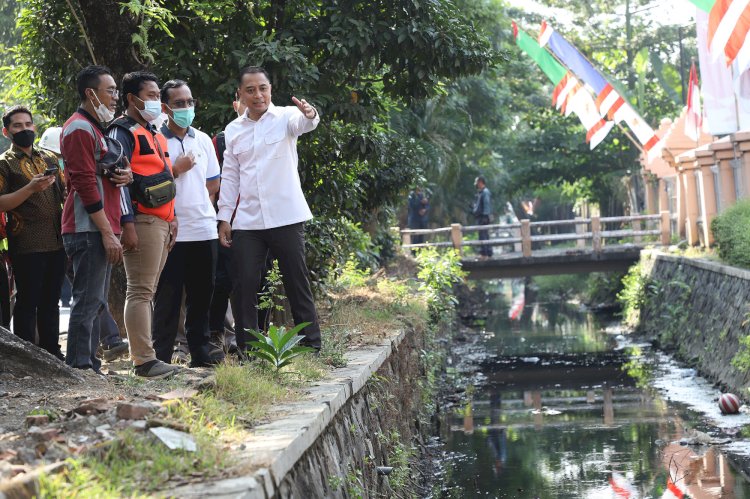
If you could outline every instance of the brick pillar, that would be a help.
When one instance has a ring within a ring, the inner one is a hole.
[[[700,212],[703,216],[703,224],[701,229],[703,234],[702,240],[705,246],[709,246],[713,245],[713,237],[710,226],[718,211],[714,178],[714,174],[711,168],[715,165],[714,152],[707,146],[702,146],[696,150],[696,159],[698,167],[699,194]]]
[[[723,139],[711,144],[710,148],[714,154],[719,176],[719,194],[720,198],[717,204],[721,207],[721,211],[734,204],[736,200],[734,173],[731,162],[735,159],[735,153],[733,143],[727,140]]]
[[[697,186],[695,174],[697,167],[694,150],[690,150],[678,156],[677,160],[680,167],[681,188],[680,192],[681,216],[684,208],[684,218],[685,236],[688,242],[692,246],[698,245],[699,239],[699,231],[698,226],[699,210]]]

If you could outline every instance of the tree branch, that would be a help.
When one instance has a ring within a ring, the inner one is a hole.
[[[93,64],[97,64],[96,58],[93,49],[92,45],[82,21],[77,14],[70,0],[66,0],[67,5],[68,5],[73,16],[76,20],[78,24],[85,42],[93,63]]]

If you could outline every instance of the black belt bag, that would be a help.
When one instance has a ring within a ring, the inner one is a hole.
[[[148,208],[156,208],[169,202],[175,198],[176,194],[176,184],[173,176],[166,161],[165,156],[156,137],[154,137],[154,143],[164,164],[164,170],[156,174],[145,176],[133,173],[133,177],[134,181],[131,187],[131,196],[141,205]]]
[[[163,205],[174,199],[176,194],[176,185],[173,177],[167,170],[154,175],[144,176],[133,174],[134,180],[131,190],[133,196],[138,203],[143,206],[149,208],[155,208]]]

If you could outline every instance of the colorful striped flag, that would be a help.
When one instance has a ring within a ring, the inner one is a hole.
[[[597,113],[597,108],[591,95],[578,81],[575,76],[568,71],[548,52],[543,48],[531,37],[523,31],[518,29],[517,23],[512,22],[514,37],[519,48],[533,59],[555,86],[553,93],[553,104],[565,114],[575,113],[587,131],[586,141],[593,150],[608,134],[614,125],[612,121],[606,121]]]
[[[700,130],[702,126],[702,115],[701,106],[699,85],[695,63],[693,62],[691,67],[688,84],[687,101],[687,113],[685,123],[685,135],[693,140],[697,142],[700,136]]]
[[[572,45],[553,29],[547,22],[543,20],[539,38],[540,47],[547,45],[552,53],[577,76],[592,88],[597,97],[596,103],[602,117],[606,116],[617,122],[625,122],[631,129],[650,159],[657,156],[662,148],[659,138],[654,131],[625,100],[593,65]]]
[[[701,10],[709,14],[707,42],[711,56],[715,60],[719,60],[723,54],[723,60],[728,66],[738,59],[740,73],[750,67],[750,40],[747,39],[750,32],[750,0],[689,0]]]

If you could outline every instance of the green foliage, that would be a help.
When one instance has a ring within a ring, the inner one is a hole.
[[[538,289],[538,297],[539,301],[568,301],[582,294],[586,286],[586,276],[579,274],[564,274],[560,275],[538,276],[533,278],[534,283]]]
[[[264,289],[258,293],[258,308],[261,310],[268,310],[270,318],[270,312],[275,311],[283,311],[284,307],[281,303],[285,296],[281,293],[282,285],[282,276],[279,267],[278,260],[274,260],[272,266],[268,271],[266,277],[266,283]]]
[[[97,455],[92,454],[78,459],[71,458],[67,462],[69,469],[57,475],[40,477],[42,497],[106,498],[125,497],[147,497],[141,492],[154,492],[172,477],[185,476],[195,472],[210,477],[226,466],[225,454],[215,442],[206,435],[192,435],[196,439],[197,451],[171,450],[161,442],[144,434],[139,434],[129,430],[118,434],[117,438],[109,445],[102,447]]]
[[[248,343],[254,348],[247,353],[269,363],[278,371],[285,366],[291,363],[294,358],[306,353],[314,351],[314,348],[298,345],[298,343],[305,337],[298,334],[302,329],[310,324],[308,321],[297,325],[288,331],[284,326],[278,327],[273,324],[269,325],[267,335],[248,329],[247,331],[258,339]]]
[[[624,281],[625,274],[620,272],[609,272],[605,273],[594,273],[589,275],[586,282],[586,288],[584,292],[584,302],[591,305],[606,304],[612,303],[622,290]]]
[[[622,280],[622,290],[617,294],[617,298],[622,307],[622,315],[625,323],[631,326],[635,326],[638,322],[640,315],[640,311],[648,296],[649,285],[651,284],[651,280],[642,262],[632,266]]]
[[[76,72],[90,61],[111,66],[118,81],[127,70],[150,69],[163,81],[174,78],[186,80],[201,103],[195,125],[213,136],[234,117],[232,107],[238,69],[245,64],[262,65],[269,71],[276,105],[290,105],[293,94],[314,104],[324,119],[315,132],[301,136],[298,147],[302,187],[316,219],[307,226],[308,264],[314,283],[319,284],[354,251],[363,267],[374,267],[385,255],[362,238],[352,238],[351,223],[363,224],[374,237],[376,225],[389,226],[403,190],[430,165],[419,144],[390,127],[390,113],[442,94],[451,80],[480,72],[500,60],[496,51],[462,8],[447,0],[428,1],[301,1],[264,0],[248,4],[227,0],[120,0],[114,4],[92,0],[77,0],[74,12],[65,0],[21,0],[16,34],[0,21],[0,43],[11,45],[13,66],[0,73],[0,81],[7,80],[2,93],[29,105],[59,125],[78,105],[73,82]]]
[[[443,252],[439,252],[434,248],[423,248],[417,254],[416,259],[419,266],[418,278],[422,281],[419,289],[426,295],[430,313],[433,320],[437,321],[444,317],[452,311],[457,303],[457,299],[453,293],[453,286],[464,279],[466,275],[461,266],[459,253],[453,249]]]
[[[36,415],[47,416],[50,421],[54,421],[60,418],[59,413],[53,409],[45,408],[35,408],[28,413],[32,416]]]
[[[750,268],[750,201],[745,200],[735,204],[714,219],[711,224],[711,228],[718,250],[719,257],[728,264],[742,267]]]
[[[362,270],[359,268],[354,255],[352,254],[345,264],[335,282],[335,286],[343,288],[358,287],[365,286],[371,275],[368,270]]]
[[[746,371],[750,370],[750,335],[745,335],[739,339],[739,346],[738,350],[731,361],[731,365],[740,371],[746,372]]]

